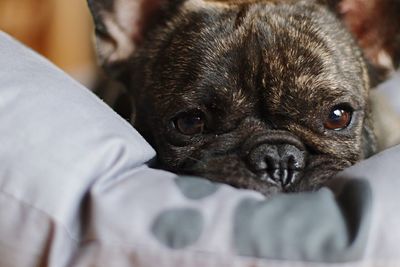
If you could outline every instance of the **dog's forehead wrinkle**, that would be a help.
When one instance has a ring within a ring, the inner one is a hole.
[[[227,51],[233,47],[231,46],[238,42],[238,38],[243,38],[243,31],[249,30],[242,27],[236,32],[227,35],[223,38],[216,38],[217,40],[212,44],[205,46],[206,50],[205,57],[207,60],[203,61],[206,63],[205,68],[209,68],[209,64],[213,64],[217,58]],[[279,57],[272,57],[270,64],[274,65],[278,68],[280,72],[283,72],[287,69],[285,65],[281,64]],[[212,32],[212,27],[204,27],[202,30],[203,35],[202,41],[209,41],[209,37]],[[289,49],[287,49],[286,57],[291,58],[295,57],[296,49],[289,46]],[[279,34],[279,29],[274,29],[277,31],[272,37],[279,40],[283,39],[275,36],[278,32]],[[305,60],[310,57],[305,57],[301,58],[301,55],[298,55],[300,62]],[[318,44],[312,47],[312,50],[315,50],[319,48]],[[308,38],[307,42],[296,42],[299,43],[311,43],[310,38]],[[298,34],[302,32],[301,28],[300,30],[294,32]],[[281,18],[281,23],[283,23],[285,19]],[[324,51],[318,51],[320,55]],[[299,39],[300,37],[295,37],[294,39]],[[292,43],[296,43],[293,40]]]
[[[234,103],[236,103],[240,106],[247,100],[247,96],[242,92],[244,91],[240,89],[238,90],[234,90],[232,94],[232,98]]]
[[[245,34],[245,29],[239,28],[232,32],[228,31],[219,33],[220,37],[221,38],[217,38],[210,43],[210,41],[208,37],[213,34],[207,29],[205,30],[205,34],[204,40],[206,40],[209,44],[208,48],[205,52],[209,58],[211,62],[219,61],[217,60],[222,57],[228,52],[239,45],[238,42]]]
[[[351,79],[343,79],[344,74],[351,76],[359,70],[351,69],[342,69],[337,53],[328,45],[324,35],[318,31],[309,28],[308,24],[290,25],[288,27],[274,26],[274,23],[279,24],[284,20],[277,19],[271,24],[277,34],[274,38],[267,39],[270,43],[270,48],[265,48],[265,53],[268,78],[262,78],[263,87],[270,91],[268,100],[268,104],[278,111],[285,101],[290,103],[293,99],[304,100],[301,104],[307,104],[306,99],[319,99],[324,98],[326,92],[327,98],[332,99],[340,98],[347,93],[355,89]],[[343,93],[337,88],[344,88]],[[289,38],[280,38],[286,35]],[[327,90],[319,90],[320,87]]]
[[[227,109],[232,111],[236,110],[240,110],[246,108],[248,105],[249,100],[249,96],[244,91],[241,87],[230,88],[226,87],[219,88],[221,89],[216,88],[216,93],[218,98],[220,98],[219,101],[225,103],[224,109]]]
[[[208,70],[213,67],[213,68],[218,69],[219,67],[218,63],[221,56],[231,49],[232,46],[236,45],[236,41],[233,35],[229,30],[224,23],[225,22],[215,18],[212,22],[212,25],[208,25],[206,21],[200,22],[196,21],[197,27],[193,29],[198,32],[192,32],[189,36],[189,40],[184,40],[184,43],[192,50],[192,54],[198,54],[200,51],[202,55],[202,60],[194,63],[198,64],[204,70]],[[213,38],[216,34],[220,38]],[[220,73],[226,76],[228,73]],[[188,23],[193,23],[189,21]],[[183,49],[186,47],[182,47]]]

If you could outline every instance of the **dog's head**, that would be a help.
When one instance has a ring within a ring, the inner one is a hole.
[[[136,115],[135,126],[155,148],[163,168],[177,172],[204,176],[215,181],[227,183],[237,187],[254,189],[266,194],[281,191],[295,191],[315,188],[337,171],[374,152],[375,146],[369,113],[368,94],[371,84],[367,64],[361,48],[370,48],[367,42],[357,44],[348,28],[363,41],[366,35],[352,19],[351,1],[295,0],[126,0],[89,0],[96,27],[98,50],[102,64],[108,71],[124,82],[135,100]],[[399,58],[395,56],[395,49],[386,49],[386,44],[368,51],[369,62],[386,70]]]

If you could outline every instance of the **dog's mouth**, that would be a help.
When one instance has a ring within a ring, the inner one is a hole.
[[[275,169],[268,169],[262,172],[256,173],[256,174],[261,181],[267,182],[283,188],[288,188],[295,185],[302,178],[304,169],[296,169],[286,168],[288,169],[282,168],[279,168]]]
[[[320,187],[336,173],[352,163],[333,155],[321,153],[312,150],[296,136],[288,132],[275,130],[252,135],[246,138],[239,139],[228,146],[226,142],[214,142],[202,147],[188,155],[177,157],[167,153],[159,153],[159,167],[179,174],[203,177],[215,182],[228,184],[237,188],[256,190],[266,195],[282,192],[293,192],[314,190]]]
[[[158,166],[164,169],[169,169],[169,170],[182,175],[187,175],[203,177],[215,182],[228,184],[237,188],[255,190],[267,195],[269,195],[280,192],[290,192],[297,191],[294,189],[301,180],[304,172],[304,168],[283,167],[274,169],[266,167],[265,169],[256,171],[250,168],[248,164],[239,156],[235,154],[221,156],[209,157],[201,159],[196,159],[192,158],[185,161],[186,163],[177,168],[169,168],[165,166]]]
[[[319,188],[339,171],[352,164],[347,161],[325,155],[315,155],[309,154],[303,165],[299,166],[293,163],[293,159],[289,158],[288,165],[282,164],[277,168],[268,167],[268,165],[263,169],[256,171],[252,170],[248,163],[235,153],[229,155],[222,155],[200,159],[190,159],[183,165],[177,168],[170,168],[162,166],[163,169],[167,169],[179,174],[203,177],[215,182],[228,184],[237,188],[255,190],[267,196],[281,192],[294,192],[315,190]]]

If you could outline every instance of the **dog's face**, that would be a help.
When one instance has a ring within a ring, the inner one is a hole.
[[[241,188],[255,189],[265,194],[283,191],[296,191],[316,188],[338,171],[366,156],[374,151],[374,138],[369,115],[368,94],[370,83],[367,67],[361,51],[351,35],[331,10],[331,6],[314,1],[214,1],[196,0],[176,1],[146,0],[142,5],[140,0],[90,1],[100,39],[104,46],[100,53],[107,68],[116,71],[132,93],[135,100],[136,114],[135,126],[156,149],[162,167],[175,172],[202,176]],[[118,17],[124,18],[115,26],[111,21],[118,21]]]

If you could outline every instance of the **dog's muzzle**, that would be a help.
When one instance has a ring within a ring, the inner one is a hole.
[[[270,182],[280,184],[282,188],[286,188],[297,182],[301,178],[302,172],[305,166],[307,153],[304,146],[301,141],[290,133],[285,131],[268,131],[267,133],[254,137],[250,137],[247,141],[244,146],[247,161],[251,170],[258,175],[261,180]]]

